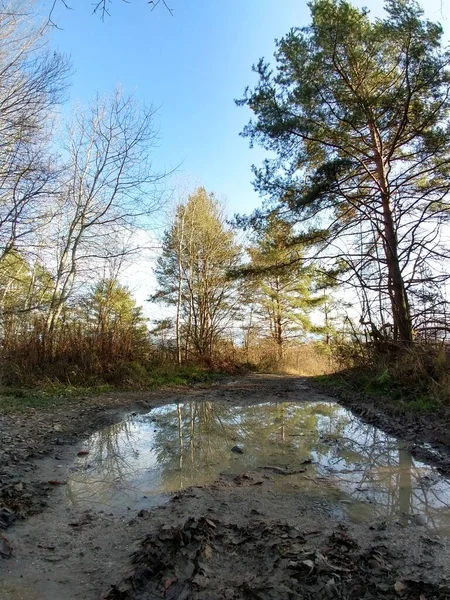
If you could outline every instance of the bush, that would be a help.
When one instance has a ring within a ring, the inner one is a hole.
[[[355,347],[353,352],[347,347],[347,354],[350,358],[343,372],[347,379],[355,383],[358,387],[368,393],[380,393],[395,399],[405,401],[420,408],[428,408],[450,403],[450,348],[445,344],[415,343],[405,346],[391,343],[390,347],[382,351],[372,345],[367,345],[363,348]]]

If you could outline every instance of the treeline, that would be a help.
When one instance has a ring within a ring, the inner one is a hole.
[[[177,206],[173,222],[164,237],[162,252],[157,264],[156,272],[159,288],[151,299],[173,307],[174,319],[164,319],[157,327],[161,345],[173,350],[179,363],[195,360],[213,364],[227,362],[251,363],[273,367],[286,357],[286,352],[315,339],[328,341],[335,330],[330,316],[326,319],[317,314],[316,319],[322,326],[313,325],[312,312],[330,311],[331,300],[326,288],[326,280],[311,266],[304,266],[304,251],[301,245],[294,243],[295,235],[292,225],[274,213],[252,232],[247,244],[238,243],[238,232],[227,223],[222,206],[213,193],[209,193],[202,187]]]
[[[137,258],[139,231],[147,230],[164,202],[157,185],[165,176],[152,170],[151,157],[157,140],[153,111],[118,89],[110,98],[96,98],[88,108],[77,107],[68,123],[60,115],[70,77],[70,66],[65,58],[45,50],[45,28],[35,27],[28,0],[18,0],[0,14],[0,278],[1,379],[5,383],[32,383],[49,377],[66,383],[144,381],[157,363],[231,367],[238,364],[288,368],[320,372],[336,364],[379,370],[379,380],[428,380],[448,391],[448,311],[450,187],[450,55],[443,47],[441,26],[425,19],[419,6],[411,0],[387,0],[385,18],[375,19],[346,1],[316,0],[311,3],[311,25],[293,29],[278,42],[273,62],[259,61],[254,69],[259,81],[237,104],[247,106],[254,116],[242,134],[270,153],[262,167],[254,167],[255,187],[264,198],[263,207],[250,216],[235,216],[232,225],[215,195],[201,187],[180,200],[165,233],[155,271],[158,287],[149,300],[168,307],[167,318],[149,324],[120,280],[125,265]]]
[[[4,383],[36,380],[39,375],[83,380],[83,376],[113,368],[119,358],[132,359],[148,335],[143,333],[144,321],[128,292],[119,282],[118,275],[122,266],[138,249],[133,237],[136,226],[146,228],[149,219],[161,205],[157,185],[162,176],[153,170],[150,159],[157,137],[151,108],[142,106],[119,88],[108,98],[97,97],[90,106],[76,108],[71,119],[63,119],[61,109],[66,99],[71,67],[66,58],[46,48],[48,27],[38,25],[29,0],[12,0],[5,3],[0,14],[0,282],[0,332],[2,361],[1,378]]]
[[[152,329],[121,280],[124,266],[139,258],[139,233],[149,227],[164,202],[157,183],[165,176],[152,170],[151,157],[157,138],[152,109],[141,105],[119,88],[108,98],[96,97],[89,107],[77,107],[67,121],[61,114],[70,81],[70,65],[64,57],[46,50],[47,27],[38,25],[29,0],[12,0],[0,15],[0,70],[0,305],[1,383],[33,385],[49,380],[68,384],[147,382],[148,369],[159,363],[197,363],[230,367],[237,362],[256,362],[255,349],[270,362],[281,357],[290,340],[304,340],[313,329],[308,314],[326,298],[315,298],[312,269],[285,265],[285,261],[301,259],[301,250],[289,248],[292,226],[274,215],[253,237],[248,276],[243,277],[244,248],[237,243],[237,232],[227,225],[220,203],[203,189],[198,190],[177,207],[174,221],[166,234],[156,273],[160,287],[154,298],[174,307],[174,319],[155,324]]]

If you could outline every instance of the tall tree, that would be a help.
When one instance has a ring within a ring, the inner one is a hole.
[[[212,356],[215,344],[230,324],[238,308],[238,303],[233,282],[228,277],[228,271],[235,267],[240,258],[240,250],[235,241],[233,232],[226,226],[221,206],[213,194],[209,193],[203,188],[199,188],[185,203],[178,206],[172,227],[165,234],[162,254],[158,261],[156,272],[159,289],[152,298],[163,301],[176,307],[176,324],[178,355],[181,360],[181,347],[187,357],[192,350],[199,357],[208,358]]]
[[[324,257],[338,260],[341,271],[347,270],[358,285],[367,291],[381,294],[383,311],[388,305],[396,339],[407,342],[413,339],[414,316],[411,312],[411,297],[422,283],[418,274],[424,264],[430,267],[429,281],[444,282],[449,275],[442,268],[442,260],[450,256],[441,236],[442,226],[448,221],[449,205],[450,130],[448,120],[450,105],[450,54],[442,48],[442,27],[425,19],[415,0],[386,0],[384,19],[371,20],[368,13],[343,0],[315,0],[310,4],[312,20],[310,27],[292,29],[277,45],[274,70],[262,59],[255,68],[260,82],[237,103],[247,105],[257,117],[247,125],[243,134],[276,154],[275,160],[267,160],[262,169],[256,169],[256,188],[294,214],[305,226],[305,237],[318,243]]]
[[[63,307],[70,297],[81,269],[91,268],[98,261],[121,255],[126,250],[118,246],[117,241],[134,227],[138,218],[142,226],[153,212],[161,205],[154,186],[162,176],[151,169],[151,151],[155,144],[156,134],[153,123],[153,110],[140,107],[132,96],[126,95],[119,88],[111,98],[101,99],[97,98],[86,111],[78,111],[68,133],[66,150],[69,160],[62,178],[53,230],[56,255],[53,293],[43,338],[44,354],[52,355],[52,337]]]
[[[30,243],[30,236],[39,226],[48,221],[48,199],[51,194],[57,170],[49,149],[52,120],[57,106],[64,98],[69,67],[65,58],[56,53],[48,53],[45,48],[45,36],[42,28],[36,25],[33,2],[29,0],[5,0],[0,11],[0,232],[0,261],[9,251],[26,248]]]
[[[276,344],[278,359],[282,358],[285,345],[290,341],[302,339],[314,329],[310,317],[311,311],[323,303],[323,295],[316,296],[313,291],[314,279],[314,271],[311,266],[304,266],[304,248],[295,243],[295,234],[293,225],[280,217],[277,213],[272,213],[261,228],[255,234],[254,244],[248,249],[251,261],[244,271],[252,277],[254,289],[253,302],[257,307],[260,318],[268,324],[270,336]]]

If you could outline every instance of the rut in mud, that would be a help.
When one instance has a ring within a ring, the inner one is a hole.
[[[303,379],[255,376],[203,388],[134,400],[124,417],[108,415],[98,402],[106,426],[87,436],[93,427],[86,427],[85,442],[48,446],[45,458],[29,461],[18,484],[10,479],[7,486],[16,488],[15,507],[29,490],[43,488],[42,501],[50,505],[41,512],[16,523],[2,535],[0,599],[99,598],[219,598],[413,598],[419,600],[450,598],[447,578],[450,574],[450,483],[434,466],[411,456],[409,445],[364,422],[332,400],[311,390]],[[53,413],[60,442],[69,424]]]

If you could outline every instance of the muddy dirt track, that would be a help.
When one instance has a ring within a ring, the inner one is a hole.
[[[330,399],[311,388],[303,378],[257,375],[238,379],[226,379],[214,385],[144,394],[112,394],[94,399],[82,399],[50,411],[0,417],[0,599],[24,600],[119,599],[243,599],[339,598],[344,599],[395,598],[426,600],[450,598],[450,544],[444,531],[428,527],[424,515],[393,508],[389,519],[373,510],[373,500],[353,502],[353,497],[336,488],[336,473],[325,476],[314,463],[339,452],[321,433],[322,454],[312,452],[301,468],[283,471],[282,463],[219,473],[215,481],[171,493],[168,502],[154,509],[144,508],[116,513],[97,507],[78,506],[68,501],[68,479],[87,436],[123,419],[126,414],[148,412],[159,405],[209,401],[219,406],[246,407],[268,403],[318,403],[328,407]],[[409,450],[447,471],[448,463],[444,447],[421,446],[420,431],[406,428],[401,452],[404,458]],[[438,483],[445,494],[446,481],[431,480],[437,474],[421,467],[422,483],[434,492]],[[441,501],[434,516],[446,522],[450,512]],[[368,421],[377,419],[376,409],[364,408]],[[393,418],[384,428],[400,427],[401,415],[396,426]],[[423,429],[424,440],[429,440],[429,431]],[[384,411],[380,411],[379,420],[383,424]]]

